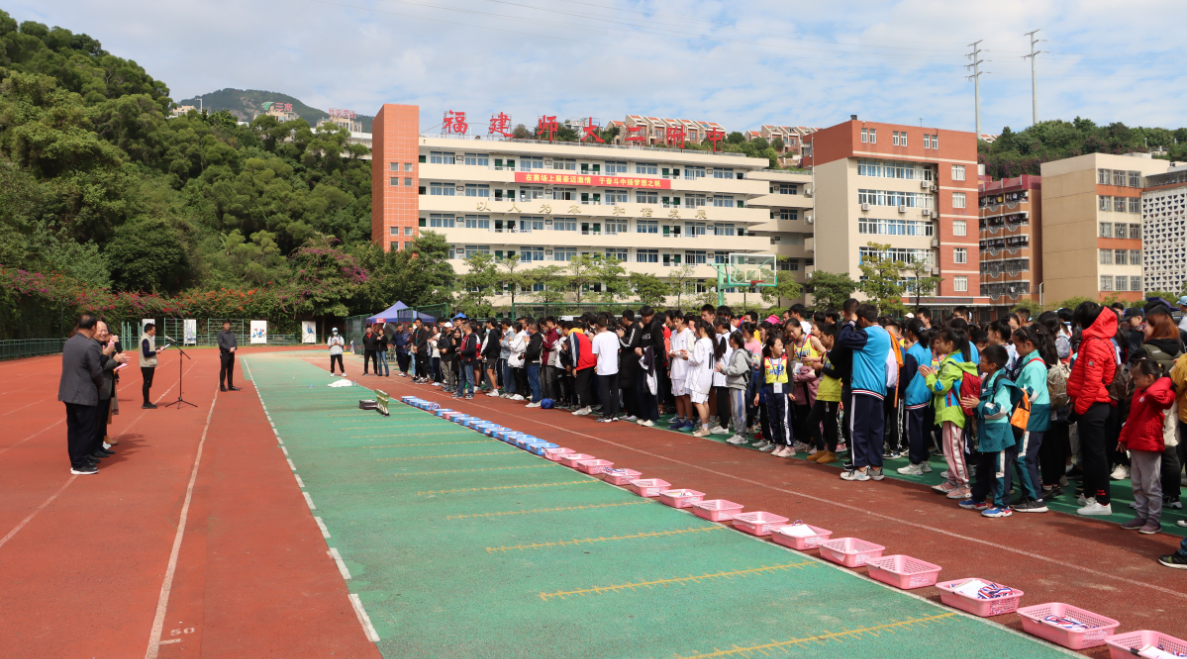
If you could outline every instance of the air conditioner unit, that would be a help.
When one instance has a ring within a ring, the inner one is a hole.
[[[807,223],[811,224],[814,223],[814,217],[811,215],[806,215],[805,218]]]
[[[931,192],[935,192],[938,190],[938,186],[934,182],[930,184],[930,190]]]
[[[907,206],[901,204],[898,208],[898,212],[901,213],[906,213],[907,211]]]
[[[940,273],[940,268],[937,266],[933,266],[931,270],[931,274],[934,275],[939,275]]]
[[[921,181],[921,188],[924,189],[929,189],[931,185],[931,183],[930,182],[925,180],[926,181]]]
[[[862,203],[864,204],[861,204],[861,211],[866,212],[870,211],[870,204],[866,203]]]
[[[811,188],[805,188],[804,192],[805,196],[810,197],[814,196],[813,195],[813,189]]]
[[[931,246],[933,247],[937,247],[939,246],[939,242],[938,238],[932,238],[931,242]]]
[[[930,217],[931,213],[931,209],[923,209],[921,214],[925,217]]]

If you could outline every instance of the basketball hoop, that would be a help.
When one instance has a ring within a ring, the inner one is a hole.
[[[755,287],[765,282],[765,279],[754,279],[750,281],[750,285],[751,287]]]

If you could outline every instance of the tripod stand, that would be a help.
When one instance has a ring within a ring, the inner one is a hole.
[[[181,347],[176,347],[179,354],[179,384],[178,382],[179,394],[177,400],[163,406],[167,407],[176,405],[177,409],[181,409],[182,405],[188,405],[195,408],[199,407],[183,398],[183,376],[182,361],[181,357],[185,357],[186,360],[190,359],[189,355],[185,353]],[[172,344],[166,344],[165,348],[173,347]]]

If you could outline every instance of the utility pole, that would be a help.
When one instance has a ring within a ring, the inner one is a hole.
[[[1036,45],[1044,40],[1037,39],[1035,36],[1041,29],[1036,29],[1023,35],[1030,37],[1030,42],[1031,50],[1030,54],[1022,56],[1023,60],[1028,58],[1031,60],[1032,76],[1032,125],[1037,124],[1037,96],[1036,73],[1036,65],[1037,55],[1045,51],[1035,50]]]
[[[964,67],[973,71],[972,75],[966,76],[966,79],[970,79],[974,81],[975,89],[976,134],[977,139],[981,140],[981,124],[980,107],[979,78],[983,74],[988,72],[981,72],[978,66],[986,61],[979,59],[981,52],[979,45],[983,40],[979,40],[969,45],[972,49],[972,53],[965,55],[973,62]]]

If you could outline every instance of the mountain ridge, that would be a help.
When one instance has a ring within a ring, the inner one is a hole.
[[[201,106],[210,111],[227,110],[242,121],[251,121],[255,115],[263,112],[263,104],[267,102],[291,103],[295,113],[313,126],[320,120],[329,118],[328,112],[308,105],[297,98],[283,93],[264,90],[225,88],[212,92],[175,101],[180,105],[191,105],[198,107],[201,98]],[[359,114],[357,118],[361,123],[363,132],[371,132],[373,117]]]

